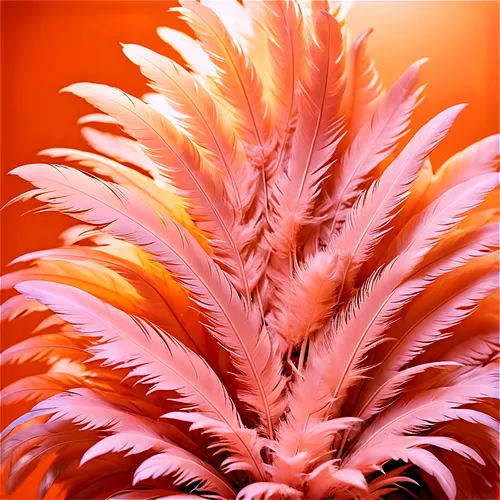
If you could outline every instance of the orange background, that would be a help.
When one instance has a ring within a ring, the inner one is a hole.
[[[6,175],[14,166],[37,161],[36,153],[45,148],[57,146],[86,148],[75,120],[93,109],[74,96],[57,94],[60,88],[78,81],[90,81],[115,85],[138,97],[148,90],[140,73],[122,54],[119,42],[137,43],[180,60],[156,35],[155,28],[160,25],[181,26],[174,15],[166,12],[171,3],[156,1],[5,1],[1,2],[2,53],[1,104],[2,129],[1,134],[1,205],[29,187],[18,179]],[[354,36],[370,25],[376,29],[370,40],[373,57],[385,83],[390,86],[409,64],[423,57],[431,57],[422,72],[428,83],[427,98],[416,114],[413,130],[442,109],[457,103],[467,102],[471,105],[461,114],[448,137],[433,156],[434,165],[438,165],[448,156],[485,136],[498,132],[499,90],[499,5],[498,1],[384,2],[372,1],[356,3],[351,12],[350,23]],[[57,236],[72,220],[56,214],[20,215],[35,205],[19,203],[1,212],[1,270],[15,257],[29,251],[58,245]],[[1,337],[3,349],[23,338],[23,322],[4,326]],[[12,382],[11,373],[3,371],[2,386]],[[16,492],[16,498],[28,498],[27,489]],[[4,412],[4,426],[11,417]]]

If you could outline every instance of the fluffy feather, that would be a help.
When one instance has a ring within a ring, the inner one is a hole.
[[[75,84],[67,88],[104,112],[85,116],[78,122],[120,126],[129,138],[85,127],[81,133],[96,153],[55,147],[41,153],[73,163],[73,167],[28,164],[11,172],[35,186],[7,203],[36,199],[45,205],[31,212],[59,211],[79,221],[59,235],[60,247],[35,251],[15,259],[1,281],[8,298],[2,305],[2,322],[28,331],[17,339],[14,328],[0,357],[9,382],[0,395],[9,419],[2,433],[1,459],[7,497],[17,496],[19,486],[34,487],[32,498],[113,498],[117,499],[204,498],[386,499],[393,498],[493,498],[498,491],[498,317],[499,311],[498,134],[480,141],[438,166],[429,157],[444,139],[463,105],[454,106],[435,116],[408,141],[402,141],[424,90],[417,77],[423,60],[415,62],[386,93],[368,48],[369,28],[351,42],[347,15],[351,2],[296,0],[273,1],[204,0],[180,3],[178,22],[186,21],[193,36],[165,27],[157,31],[187,64],[187,69],[160,54],[134,44],[123,45],[126,56],[138,66],[154,91],[138,99],[107,85]]]
[[[321,184],[331,164],[331,158],[341,137],[341,123],[337,116],[345,83],[344,76],[344,65],[342,57],[342,38],[339,25],[332,16],[323,11],[316,19],[316,39],[310,42],[308,57],[310,63],[300,84],[298,99],[298,126],[292,145],[290,162],[287,170],[278,181],[276,186],[274,207],[275,217],[271,224],[273,232],[270,237],[273,252],[280,257],[288,257],[296,251],[296,240],[300,227],[315,222],[311,213],[314,202],[320,192]]]
[[[196,297],[196,301],[213,321],[213,327],[209,329],[231,354],[240,373],[244,400],[260,413],[271,435],[274,421],[281,412],[280,396],[284,383],[280,376],[281,364],[266,333],[262,331],[256,311],[247,309],[219,268],[200,248],[190,234],[172,220],[168,223],[160,218],[153,210],[122,188],[93,179],[73,170],[54,166],[38,165],[36,169],[21,167],[13,171],[39,185],[42,191],[38,198],[89,223],[99,224],[112,234],[137,244],[152,254],[172,272]],[[59,192],[65,188],[65,198],[53,197],[50,193],[50,186],[57,186]],[[127,199],[127,205],[123,204],[122,199]]]
[[[418,102],[423,87],[418,87],[418,72],[424,60],[415,63],[408,68],[382,99],[374,114],[367,121],[363,120],[355,137],[342,159],[335,179],[332,197],[334,204],[330,215],[331,221],[331,232],[336,231],[345,221],[354,200],[359,196],[364,182],[373,174],[373,170],[384,160],[392,154],[402,136],[407,133],[411,115]]]
[[[359,131],[369,117],[371,113],[377,106],[384,93],[383,85],[374,62],[369,53],[368,48],[368,38],[374,30],[369,28],[356,38],[349,50],[347,63],[349,74],[342,110],[348,121],[348,131],[346,139],[350,142],[356,137]]]

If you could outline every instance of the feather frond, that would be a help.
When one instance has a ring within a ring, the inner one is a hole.
[[[316,19],[316,38],[309,43],[310,48],[307,56],[310,63],[301,82],[298,97],[298,126],[292,145],[290,162],[287,170],[277,182],[275,193],[274,218],[271,222],[273,232],[270,238],[273,251],[278,257],[289,257],[295,250],[299,227],[316,222],[311,213],[314,203],[320,192],[322,182],[331,165],[331,159],[337,145],[341,138],[342,123],[338,116],[342,94],[345,86],[342,52],[342,39],[340,28],[334,18],[325,12],[321,12]]]
[[[332,196],[334,206],[331,215],[331,231],[338,231],[346,219],[353,201],[361,194],[363,183],[367,181],[375,168],[394,151],[399,141],[407,132],[412,112],[418,103],[422,88],[418,86],[418,72],[424,60],[415,63],[403,74],[382,99],[375,112],[368,121],[363,120],[358,132],[342,158],[335,181]]]
[[[139,99],[109,86],[78,82],[62,90],[82,97],[100,111],[80,118],[81,134],[94,152],[58,147],[40,152],[72,166],[36,163],[19,167],[10,172],[34,186],[5,204],[6,211],[15,201],[41,202],[29,214],[57,211],[77,221],[58,235],[58,244],[15,257],[1,280],[1,322],[7,333],[0,363],[6,382],[0,398],[6,416],[1,435],[2,495],[11,499],[30,489],[30,498],[189,499],[304,499],[493,498],[500,490],[498,475],[499,318],[499,135],[492,135],[453,155],[440,166],[433,155],[465,105],[455,105],[438,114],[406,140],[415,109],[424,97],[419,72],[425,58],[413,63],[387,91],[368,47],[370,27],[352,40],[348,16],[351,0],[183,0],[172,10],[179,30],[159,28],[157,34],[178,53],[181,64],[137,44],[122,44],[125,55],[139,68],[152,90]]]

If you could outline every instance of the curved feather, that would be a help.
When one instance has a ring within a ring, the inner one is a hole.
[[[28,299],[21,295],[17,295],[10,298],[3,302],[0,307],[0,322],[9,322],[17,318],[21,318],[33,312],[43,312],[47,310],[47,308],[36,301]]]
[[[359,470],[346,468],[339,468],[330,462],[326,462],[307,475],[308,493],[311,498],[324,498],[331,494],[335,491],[336,494],[340,493],[345,495],[348,490],[348,495],[359,494],[363,492],[367,492],[368,488],[366,480],[363,475]]]
[[[346,257],[342,253],[336,254],[329,252],[318,252],[307,260],[297,271],[288,290],[284,292],[283,297],[277,296],[276,301],[282,301],[281,306],[276,308],[275,317],[268,320],[270,331],[275,332],[285,338],[291,347],[301,342],[306,341],[309,336],[321,330],[331,317],[333,311],[338,301],[342,279],[343,263]]]
[[[298,488],[302,482],[302,475],[308,471],[313,465],[327,456],[334,436],[340,431],[350,429],[360,422],[358,418],[345,417],[328,420],[331,398],[331,387],[323,377],[322,368],[318,361],[319,357],[316,353],[309,360],[301,377],[297,378],[291,386],[288,400],[289,410],[284,421],[280,425],[273,448],[275,457],[272,468],[274,480],[284,482]]]
[[[435,362],[431,363],[421,364],[408,368],[396,373],[393,377],[386,381],[383,381],[376,390],[361,406],[358,411],[355,409],[353,413],[361,419],[366,420],[379,413],[393,400],[401,394],[404,389],[404,385],[418,375],[430,369],[436,369],[453,366],[459,366],[459,363],[445,362]]]
[[[173,220],[165,221],[133,195],[122,188],[104,182],[68,168],[38,164],[17,168],[13,172],[35,184],[41,191],[38,198],[56,208],[88,223],[104,226],[106,230],[115,236],[137,244],[166,266],[194,296],[196,301],[211,320],[209,331],[231,354],[233,362],[238,371],[238,379],[242,385],[240,394],[243,400],[258,412],[271,435],[274,422],[282,412],[282,392],[284,381],[281,375],[281,361],[277,357],[269,338],[262,328],[255,310],[247,308],[237,295],[230,283],[214,262],[203,252],[192,236]],[[50,193],[55,188],[57,195]]]
[[[220,498],[233,498],[235,494],[234,490],[230,485],[214,468],[198,459],[197,457],[178,448],[151,457],[144,461],[137,469],[134,474],[133,485],[149,479],[154,479],[168,475],[174,475],[173,485],[178,485],[189,486],[200,481],[203,484],[197,484],[196,488],[199,492],[210,491],[217,493]]]
[[[299,4],[292,0],[279,1],[269,0],[264,3],[262,14],[265,20],[264,22],[268,37],[269,56],[274,69],[269,75],[272,82],[271,92],[273,99],[269,101],[270,110],[274,117],[274,123],[279,132],[279,144],[276,156],[277,169],[281,171],[285,170],[285,162],[289,155],[292,135],[297,125],[298,115],[298,101],[299,85],[305,64],[306,48],[306,34]]]
[[[241,284],[248,298],[249,294],[245,272],[234,231],[234,213],[224,201],[224,188],[220,181],[212,175],[190,140],[167,120],[145,103],[124,93],[118,89],[96,84],[81,83],[72,85],[62,90],[79,96],[119,120],[126,132],[138,140],[151,160],[158,164],[163,172],[186,199],[189,213],[202,229],[212,236],[212,245],[221,261],[227,260],[228,268],[236,270],[238,278],[237,282]]]
[[[347,61],[347,65],[349,73],[347,83],[346,91],[342,105],[342,112],[346,117],[346,125],[347,131],[346,140],[350,142],[355,138],[362,127],[382,98],[384,93],[384,88],[374,62],[368,51],[368,38],[374,30],[371,27],[359,35],[348,50]]]
[[[150,86],[165,96],[174,110],[180,114],[178,121],[185,132],[200,148],[209,163],[228,179],[232,195],[231,199],[239,210],[243,208],[242,195],[245,195],[244,206],[247,207],[253,200],[248,198],[249,193],[244,192],[240,193],[240,188],[244,175],[243,169],[244,163],[242,152],[232,129],[207,90],[199,84],[193,76],[176,63],[148,49],[135,45],[128,44],[123,46],[125,55],[133,62],[140,66],[142,73],[151,81]]]
[[[429,203],[436,199],[447,191],[453,187],[470,180],[477,176],[498,171],[500,159],[500,135],[497,134],[486,138],[470,146],[448,159],[443,165],[439,167],[432,180],[431,185],[425,194],[424,203]]]
[[[397,257],[377,275],[373,276],[364,288],[361,295],[353,300],[352,305],[343,313],[335,326],[334,337],[325,339],[325,352],[333,352],[335,362],[328,356],[323,356],[324,372],[330,382],[333,400],[345,397],[347,389],[356,381],[366,368],[361,368],[362,363],[371,347],[382,341],[382,335],[405,304],[426,287],[438,276],[418,275],[412,279],[412,272],[422,260],[422,258],[436,242],[438,238],[460,220],[465,212],[481,202],[489,191],[498,183],[498,177],[489,175],[464,192],[464,197],[455,194],[452,201],[446,197],[437,201],[417,217],[417,221],[406,230],[398,244]],[[338,407],[340,400],[334,404]]]
[[[181,1],[181,13],[196,34],[206,52],[217,69],[217,77],[216,82],[221,97],[230,104],[233,113],[235,127],[245,144],[249,155],[252,162],[261,168],[265,167],[267,157],[274,148],[274,136],[266,104],[263,95],[262,81],[258,75],[252,62],[246,55],[237,41],[233,40],[227,29],[217,15],[209,8],[199,3]]]
[[[259,477],[264,475],[259,453],[250,439],[245,440],[245,434],[240,431],[242,424],[239,416],[223,385],[206,362],[168,334],[150,325],[139,318],[133,318],[81,291],[61,285],[38,282],[26,282],[17,286],[19,291],[45,304],[82,334],[98,339],[98,344],[88,350],[93,354],[93,360],[101,361],[107,366],[123,367],[130,370],[129,377],[139,378],[139,382],[152,386],[148,392],[174,390],[182,396],[180,400],[189,410],[197,410],[203,415],[214,418],[224,424],[231,433],[227,438],[233,446],[227,448],[246,462],[249,471]]]
[[[296,239],[300,227],[315,222],[312,210],[327,172],[331,166],[332,156],[340,139],[341,122],[337,116],[345,83],[344,78],[344,65],[342,57],[342,37],[339,25],[331,15],[323,12],[318,15],[316,23],[316,38],[311,42],[308,57],[310,63],[300,84],[298,99],[298,127],[293,139],[290,162],[287,170],[278,181],[274,193],[274,211],[271,223],[272,233],[269,237],[274,253],[281,257],[288,257],[297,244]]]
[[[236,499],[239,500],[252,500],[281,499],[297,500],[303,498],[303,493],[284,484],[265,482],[267,483],[254,483],[246,486],[238,492]]]
[[[51,148],[40,151],[38,155],[56,158],[62,158],[70,162],[78,162],[81,166],[89,168],[93,173],[105,177],[131,191],[158,212],[172,217],[196,236],[198,241],[203,244],[204,237],[195,227],[186,210],[185,203],[174,191],[170,185],[160,186],[155,182],[144,175],[103,156],[79,150],[66,148]]]
[[[130,138],[108,133],[89,127],[83,127],[80,132],[88,144],[94,149],[104,155],[115,159],[119,162],[124,162],[139,168],[148,173],[152,178],[158,182],[161,178],[157,165],[148,158],[137,142]]]
[[[357,269],[371,254],[375,246],[381,239],[391,221],[409,195],[411,186],[415,180],[427,157],[444,138],[456,117],[465,106],[457,105],[442,112],[425,125],[410,141],[404,149],[385,171],[377,182],[372,184],[355,205],[340,235],[334,240],[335,246],[344,249],[352,255],[348,266],[348,274],[355,274]]]
[[[392,333],[396,339],[382,360],[386,376],[408,363],[427,347],[441,338],[445,338],[448,334],[443,333],[446,329],[455,325],[467,317],[472,312],[479,301],[492,293],[498,286],[498,251],[477,259],[455,272],[445,276],[436,281],[435,285],[419,298],[419,302],[415,304],[410,312]]]
[[[33,260],[60,261],[68,261],[77,267],[79,261],[84,267],[90,262],[107,268],[119,274],[134,288],[138,296],[133,298],[133,307],[126,307],[122,300],[116,302],[106,301],[128,312],[136,313],[160,326],[195,352],[210,360],[209,350],[215,348],[205,340],[206,334],[200,322],[200,314],[194,311],[185,290],[170,276],[163,266],[151,260],[147,254],[141,255],[139,250],[134,248],[132,252],[122,244],[117,250],[118,255],[111,253],[109,246],[91,247],[73,246],[30,253],[14,260],[13,263],[28,262]],[[90,289],[79,285],[76,281],[47,278],[51,281],[75,285],[84,290]],[[95,297],[107,298],[99,293],[94,293]],[[121,298],[126,287],[120,287]],[[102,277],[98,274],[96,281],[100,281]],[[102,279],[107,278],[104,273]]]
[[[70,358],[75,361],[82,362],[90,357],[85,351],[87,344],[84,340],[61,333],[47,333],[26,339],[4,350],[0,354],[0,364],[23,364],[31,361],[40,362],[47,362],[51,363],[55,360],[63,358]]]
[[[93,123],[107,124],[111,125],[115,125],[119,126],[121,124],[116,120],[107,114],[99,113],[91,113],[81,117],[77,120],[77,124],[82,125]]]
[[[338,231],[348,216],[350,207],[355,199],[361,192],[363,184],[378,165],[393,153],[400,139],[407,133],[412,113],[418,103],[423,89],[418,86],[418,73],[425,60],[420,60],[410,66],[384,96],[373,114],[368,120],[364,119],[359,126],[359,130],[341,160],[334,183],[334,187],[332,195],[333,205],[330,215],[332,232]]]
[[[167,27],[158,27],[157,32],[158,36],[180,54],[192,71],[203,77],[215,77],[217,73],[215,65],[211,61],[209,55],[203,49],[199,41],[180,31]]]
[[[49,261],[41,260],[37,262],[36,266],[29,268],[24,268],[2,276],[0,280],[0,289],[7,289],[12,288],[23,281],[32,280],[44,280],[48,282],[65,283],[87,291],[117,307],[137,315],[148,314],[148,309],[143,306],[146,302],[138,293],[134,286],[116,272],[98,264],[90,262],[79,263],[58,259]]]
[[[485,414],[478,411],[461,407],[472,402],[485,398],[495,397],[498,385],[498,373],[493,365],[473,373],[466,379],[461,381],[460,384],[424,391],[409,399],[404,399],[396,403],[378,419],[373,422],[362,434],[347,463],[353,466],[362,454],[381,447],[393,436],[403,435],[404,433],[427,429],[438,423],[456,419],[478,422],[495,429],[499,425],[494,419]]]
[[[80,386],[85,383],[83,377],[65,373],[59,373],[55,372],[24,377],[4,387],[0,393],[0,401],[3,406],[18,404],[22,402],[27,403],[37,403],[51,397],[63,392],[76,386]]]

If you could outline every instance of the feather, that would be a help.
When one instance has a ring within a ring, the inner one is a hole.
[[[166,175],[188,202],[188,211],[201,228],[212,236],[212,244],[221,260],[228,260],[227,265],[229,269],[237,270],[238,282],[244,290],[245,296],[249,296],[248,285],[238,243],[235,239],[238,235],[234,233],[234,213],[224,201],[224,189],[221,183],[210,174],[202,159],[189,139],[158,113],[141,101],[113,88],[102,85],[81,83],[72,85],[63,90],[84,98],[92,104],[120,120],[126,131],[140,142],[149,158],[158,164]]]
[[[86,247],[76,246],[31,253],[17,259],[12,263],[26,262],[38,259],[52,261],[70,261],[75,263],[82,262],[84,267],[88,261],[103,266],[121,275],[134,288],[138,295],[133,302],[134,307],[129,307],[128,312],[141,314],[145,318],[160,326],[195,352],[210,360],[210,350],[216,348],[205,340],[206,334],[200,322],[200,316],[193,308],[184,289],[170,276],[162,266],[155,262],[151,261],[147,254],[142,255],[138,249],[124,247],[122,243],[118,249],[118,256],[111,253],[107,247],[101,246],[98,250],[92,247]],[[117,305],[122,309],[126,309],[122,300]],[[52,281],[61,282],[57,277]],[[93,294],[98,297],[103,296],[98,293]],[[81,285],[77,288],[85,289]],[[97,280],[101,279],[98,274]],[[106,277],[105,273],[102,278]]]
[[[0,355],[0,365],[13,364],[24,364],[30,361],[51,363],[62,358],[70,358],[73,360],[82,362],[90,357],[83,351],[87,346],[85,341],[62,333],[48,333],[26,339],[2,351]]]
[[[427,157],[445,136],[459,112],[463,109],[465,105],[457,105],[442,112],[429,122],[415,135],[404,149],[385,171],[379,180],[374,183],[370,187],[357,202],[340,235],[334,241],[335,246],[351,253],[351,260],[347,267],[349,273],[355,273],[359,267],[371,254],[375,245],[380,241],[389,224],[409,194],[409,189],[416,178]]]
[[[72,162],[72,167],[36,164],[19,167],[12,172],[34,186],[5,205],[35,199],[43,204],[30,212],[56,211],[74,218],[78,224],[61,232],[59,248],[38,250],[16,258],[0,284],[10,298],[1,305],[2,321],[22,320],[0,356],[9,383],[0,394],[10,420],[0,435],[4,496],[83,499],[240,498],[493,498],[498,490],[498,417],[499,213],[498,134],[485,138],[440,165],[430,158],[464,105],[445,109],[400,146],[424,90],[417,77],[424,60],[415,62],[386,93],[368,48],[369,28],[351,43],[346,15],[353,1],[313,0],[185,0],[171,10],[181,31],[161,27],[157,33],[183,57],[188,69],[140,45],[124,44],[125,55],[139,67],[153,91],[138,99],[112,87],[83,83],[66,88],[101,110],[78,121],[122,127],[124,135],[83,127],[82,134],[95,153],[57,147],[42,152]]]
[[[130,370],[128,377],[138,377],[140,382],[151,386],[149,393],[159,390],[178,392],[187,409],[200,411],[202,415],[218,420],[226,430],[225,437],[230,444],[225,450],[235,453],[245,463],[248,470],[256,475],[264,476],[259,452],[255,450],[252,441],[256,442],[255,438],[249,430],[243,431],[241,421],[230,398],[217,376],[203,359],[197,356],[169,335],[149,325],[141,319],[132,317],[78,290],[63,286],[38,282],[26,282],[16,287],[24,294],[38,299],[71,324],[82,334],[99,339],[97,345],[89,349],[93,356],[92,360],[99,360],[106,366],[124,367]]]
[[[181,55],[190,69],[197,74],[203,77],[215,77],[217,74],[216,68],[210,59],[209,55],[204,51],[199,42],[183,32],[166,27],[158,27],[157,32],[159,37]]]
[[[195,498],[200,498],[199,496],[180,492],[181,491],[158,489],[139,489],[133,490],[125,490],[112,495],[113,496],[107,497],[111,500],[149,500],[166,499],[187,500]]]
[[[437,360],[451,359],[466,365],[483,365],[492,361],[497,357],[499,340],[498,331],[499,302],[500,290],[496,291],[481,301],[475,309],[464,320],[453,327],[452,334],[432,346]],[[469,334],[474,330],[474,335]],[[421,354],[419,359],[425,356]]]
[[[303,498],[303,494],[299,491],[284,484],[265,482],[267,483],[254,483],[246,486],[238,492],[237,500],[253,499],[254,500],[279,499],[284,499],[295,500]]]
[[[253,64],[244,52],[238,42],[234,41],[222,22],[216,14],[209,8],[199,3],[189,2],[181,2],[181,9],[182,17],[187,21],[198,37],[204,49],[217,69],[217,77],[216,82],[220,96],[230,104],[235,120],[237,132],[245,143],[247,151],[252,162],[261,168],[266,166],[267,158],[274,147],[274,139],[268,111],[263,95],[262,81],[258,75]]]
[[[329,461],[319,466],[307,476],[308,493],[311,498],[323,498],[331,495],[333,491],[342,491],[354,489],[357,492],[367,492],[368,489],[366,480],[361,472],[355,469],[342,468],[340,469]],[[351,496],[354,492],[350,491]]]
[[[384,370],[378,374],[376,382],[368,385],[371,389],[365,399],[361,397],[360,402],[366,402],[366,398],[370,401],[377,393],[376,387],[380,387],[397,374],[397,369],[403,366],[412,359],[428,345],[443,336],[441,331],[466,317],[481,298],[492,292],[497,286],[494,280],[495,271],[481,276],[473,283],[463,275],[463,284],[464,288],[454,295],[450,295],[447,283],[455,283],[456,277],[449,278],[436,282],[434,290],[446,290],[448,293],[445,304],[442,304],[443,299],[434,295],[431,303],[436,304],[431,307],[431,313],[424,313],[413,305],[411,316],[396,324],[394,334],[397,340],[391,344],[380,364]],[[410,288],[407,286],[393,294],[392,301],[397,304],[402,302],[404,297],[408,300]],[[425,310],[429,310],[428,294],[424,292],[422,298],[426,305]],[[412,325],[413,322],[417,324],[408,331],[406,324]],[[485,263],[491,267],[492,258]],[[355,381],[356,369],[352,375]],[[390,329],[388,337],[390,339],[389,335],[393,333]],[[427,277],[426,281],[433,280]],[[399,295],[399,300],[394,298]]]
[[[482,140],[472,145],[448,159],[437,171],[434,176],[430,187],[425,194],[425,202],[429,203],[436,199],[450,189],[462,183],[470,180],[480,175],[496,172],[498,170],[500,158],[499,150],[500,144],[500,135],[493,135]]]
[[[396,483],[401,482],[401,483],[406,482],[412,484],[418,485],[417,481],[416,481],[406,476],[399,475],[404,473],[408,469],[408,465],[404,465],[394,470],[387,473],[382,474],[377,478],[370,482],[368,486],[370,494],[374,494],[367,497],[370,499],[380,498],[382,494],[376,495],[377,491],[389,485],[396,485]]]
[[[161,182],[161,177],[159,173],[157,165],[150,160],[144,153],[139,144],[135,141],[129,138],[100,131],[96,129],[88,127],[82,127],[81,132],[83,137],[91,147],[103,155],[113,158],[119,162],[124,162],[139,168],[148,173],[157,183]],[[168,190],[168,185],[164,187]]]
[[[290,389],[288,405],[289,409],[286,420],[281,423],[276,436],[276,442],[273,446],[275,457],[273,465],[273,480],[285,482],[295,487],[300,486],[302,474],[306,472],[313,464],[327,455],[333,438],[339,431],[351,428],[360,422],[359,419],[347,417],[328,420],[329,403],[331,399],[330,386],[324,381],[315,355],[306,366],[302,377],[298,377]]]
[[[20,294],[10,298],[3,302],[0,308],[0,322],[9,322],[17,318],[21,318],[33,312],[42,312],[46,311],[46,307],[31,299],[27,299]]]
[[[410,314],[395,328],[394,335],[396,340],[391,346],[383,359],[384,371],[389,374],[408,363],[427,346],[447,336],[443,331],[460,322],[472,312],[479,301],[493,292],[498,286],[497,274],[498,270],[498,251],[475,260],[461,269],[456,273],[451,273],[436,281],[435,285],[426,294],[421,296],[418,304],[414,305]],[[422,309],[424,299],[426,305],[424,313]],[[432,301],[428,302],[430,297]]]
[[[6,436],[21,423],[42,416],[50,416],[48,423],[73,423],[85,431],[103,430],[111,432],[115,432],[139,430],[153,437],[165,440],[186,450],[186,453],[195,453],[202,457],[202,451],[180,431],[167,423],[159,422],[147,415],[149,406],[142,408],[140,401],[129,401],[121,395],[108,392],[104,395],[87,388],[80,387],[58,394],[40,402],[21,419],[14,421],[4,432]],[[48,451],[42,449],[42,453]]]
[[[271,222],[272,232],[270,239],[273,252],[280,257],[287,257],[293,252],[299,228],[307,224],[314,224],[315,220],[311,213],[316,199],[320,192],[322,182],[331,165],[331,157],[341,137],[340,133],[341,123],[337,116],[344,87],[344,66],[342,58],[342,39],[340,29],[334,18],[326,13],[320,13],[316,23],[317,37],[310,47],[308,58],[311,63],[301,83],[298,98],[298,127],[293,139],[290,162],[286,173],[277,181],[274,204],[274,218]]]
[[[426,237],[430,242],[439,241],[440,237],[460,222],[468,212],[477,207],[500,182],[500,174],[484,174],[451,189],[436,200],[422,212],[414,216],[405,226],[388,250],[388,255],[397,255],[404,251],[411,240],[419,235],[428,231],[429,233]]]
[[[407,453],[407,459],[437,479],[443,491],[449,500],[454,500],[456,497],[456,484],[453,475],[449,469],[445,466],[431,453],[426,450],[416,449],[410,449]]]
[[[418,86],[418,73],[425,60],[420,60],[409,67],[381,100],[374,113],[367,119],[363,119],[360,123],[359,130],[346,152],[343,156],[335,179],[332,197],[334,204],[331,211],[331,230],[337,232],[347,218],[352,203],[359,195],[364,182],[368,179],[378,165],[393,153],[400,139],[407,133],[412,113],[418,103],[423,89]]]
[[[269,104],[271,113],[273,113],[275,126],[279,129],[279,143],[276,162],[278,170],[283,170],[285,160],[288,156],[292,135],[297,125],[298,115],[298,108],[297,104],[299,84],[302,78],[302,69],[304,65],[306,42],[304,24],[300,7],[295,1],[289,0],[283,1],[269,0],[264,3],[263,15],[265,19],[265,25],[268,35],[268,48],[271,62],[276,70],[269,73],[272,81],[272,99]]]
[[[35,471],[51,453],[60,453],[66,450],[72,450],[67,454],[73,456],[77,455],[89,445],[95,442],[96,438],[94,433],[82,431],[78,433],[75,432],[71,433],[66,432],[45,437],[42,447],[30,446],[24,455],[16,463],[9,473],[9,477],[5,489],[7,495],[9,495]]]
[[[307,260],[303,266],[299,267],[290,287],[285,293],[282,299],[277,296],[277,300],[282,300],[282,306],[277,308],[275,317],[268,320],[270,331],[276,332],[284,337],[290,347],[305,341],[316,332],[320,331],[330,318],[339,298],[342,272],[345,255],[328,252],[318,252]]]
[[[385,450],[390,449],[389,445],[391,437],[430,428],[437,423],[449,421],[455,419],[461,419],[471,422],[477,422],[493,428],[497,428],[496,420],[481,412],[462,407],[462,406],[484,398],[494,397],[498,384],[498,374],[493,366],[489,366],[473,374],[467,379],[456,385],[423,391],[410,399],[406,398],[394,404],[378,419],[373,422],[362,434],[352,453],[352,457],[347,462],[350,466],[354,466],[359,456],[372,450],[377,454],[377,445],[379,449],[382,443],[386,443]]]
[[[11,289],[22,281],[43,279],[48,282],[65,283],[89,292],[117,307],[137,315],[148,314],[147,309],[144,305],[144,300],[138,293],[136,289],[116,272],[94,262],[80,263],[56,259],[50,261],[40,260],[35,267],[23,269],[1,276],[0,289]]]
[[[363,420],[367,420],[379,413],[403,392],[404,386],[416,376],[425,372],[430,369],[440,369],[448,367],[459,366],[459,363],[445,362],[433,362],[435,363],[420,364],[403,370],[397,373],[388,380],[381,383],[375,392],[371,393],[369,398],[365,401],[360,398],[360,403],[363,402],[359,410],[354,409],[353,413]]]
[[[129,429],[140,428],[148,431],[151,435],[159,437],[158,431],[166,432],[167,426],[163,427],[153,420],[140,415],[135,415],[126,409],[126,404],[121,403],[120,406],[113,404],[109,395],[106,400],[88,388],[79,388],[60,393],[38,403],[29,413],[31,418],[43,415],[51,415],[49,422],[60,422],[74,423],[86,430],[106,429],[112,431],[119,431]]]
[[[104,438],[99,441],[85,452],[80,461],[80,466],[98,457],[108,453],[117,453],[127,451],[126,456],[140,454],[146,451],[153,450],[156,452],[161,452],[172,448],[165,440],[154,437],[138,429],[137,430],[128,432],[120,432]]]
[[[106,114],[98,113],[94,113],[85,115],[78,119],[77,123],[80,125],[85,125],[91,123],[96,123],[114,125],[120,126],[119,122],[110,116]]]
[[[355,138],[362,127],[370,117],[374,109],[379,106],[380,101],[384,94],[383,84],[382,83],[374,62],[369,53],[368,48],[368,38],[374,30],[369,28],[356,38],[349,50],[347,63],[349,75],[346,91],[342,105],[342,114],[346,115],[348,133],[346,139],[349,143]]]
[[[4,387],[0,393],[0,401],[3,406],[12,405],[22,402],[29,403],[37,403],[73,387],[78,386],[85,385],[84,378],[64,373],[46,373],[48,374],[33,375],[23,378]]]
[[[124,45],[124,53],[131,61],[140,66],[142,73],[151,81],[150,86],[165,96],[174,110],[180,115],[178,122],[190,137],[200,148],[201,152],[212,166],[229,181],[231,200],[236,206],[239,211],[253,201],[244,191],[246,197],[243,204],[239,186],[247,174],[243,170],[244,160],[242,151],[232,129],[210,94],[204,87],[200,85],[192,75],[174,62],[148,49],[135,45]]]
[[[410,299],[431,283],[438,275],[433,277],[428,275],[412,277],[411,273],[436,241],[439,235],[452,227],[464,212],[479,203],[498,181],[497,176],[489,177],[477,183],[463,197],[455,195],[451,201],[447,198],[441,199],[417,217],[417,221],[403,234],[398,244],[397,257],[377,275],[371,278],[359,297],[353,300],[352,307],[343,314],[335,327],[334,337],[325,340],[325,351],[335,353],[333,359],[338,361],[332,363],[332,357],[323,356],[324,373],[331,383],[333,399],[345,397],[347,388],[354,384],[361,374],[358,370],[369,349],[382,340],[382,335],[392,319]],[[491,291],[491,282],[485,288]],[[334,404],[338,407],[340,400]]]
[[[201,492],[208,490],[217,493],[220,498],[234,498],[235,493],[233,489],[216,470],[193,455],[179,449],[169,450],[168,453],[161,453],[153,456],[144,461],[137,469],[134,474],[133,485],[149,479],[155,479],[167,475],[174,475],[174,485],[184,485],[189,486],[194,483],[198,483],[195,489]]]
[[[433,175],[431,161],[427,159],[419,173],[411,189],[408,197],[402,208],[392,221],[392,228],[388,230],[374,251],[372,257],[365,262],[361,268],[357,277],[356,284],[361,282],[383,263],[389,261],[397,255],[389,251],[394,249],[393,242],[408,223],[412,217],[421,212],[420,202],[431,181]]]
[[[15,168],[14,173],[30,180],[43,190],[39,198],[85,222],[105,227],[106,231],[119,238],[125,239],[143,248],[167,267],[194,296],[196,302],[210,318],[212,325],[209,330],[220,343],[231,353],[233,362],[238,371],[238,380],[242,383],[241,398],[258,412],[271,435],[273,423],[283,411],[281,394],[284,382],[281,376],[281,364],[266,333],[261,331],[261,326],[255,309],[248,309],[236,294],[234,289],[215,263],[204,253],[188,232],[172,220],[165,221],[133,195],[122,188],[94,179],[74,170],[48,165]],[[50,195],[50,188],[56,186],[58,196]]]
[[[180,12],[200,41],[204,49],[217,69],[214,93],[220,102],[225,103],[227,115],[233,117],[232,125],[243,144],[249,161],[260,175],[261,181],[262,195],[257,198],[258,211],[268,218],[268,180],[272,177],[274,169],[270,157],[275,147],[276,139],[264,93],[263,83],[254,66],[239,42],[234,40],[222,22],[213,10],[197,2],[181,1]]]
[[[443,487],[443,470],[447,470],[443,463],[437,459],[434,455],[427,451],[420,448],[420,446],[430,445],[447,450],[451,450],[460,455],[477,461],[481,463],[482,459],[474,450],[452,439],[441,437],[397,437],[387,441],[390,447],[380,447],[377,449],[371,448],[372,453],[363,455],[364,462],[352,460],[352,465],[357,464],[358,467],[363,467],[368,471],[377,464],[382,463],[390,459],[395,459],[413,463],[429,474],[438,476]],[[448,479],[444,483],[445,492],[449,482],[454,484],[453,477],[448,470],[445,475]],[[354,456],[358,459],[358,454]],[[426,460],[422,460],[425,456]]]

